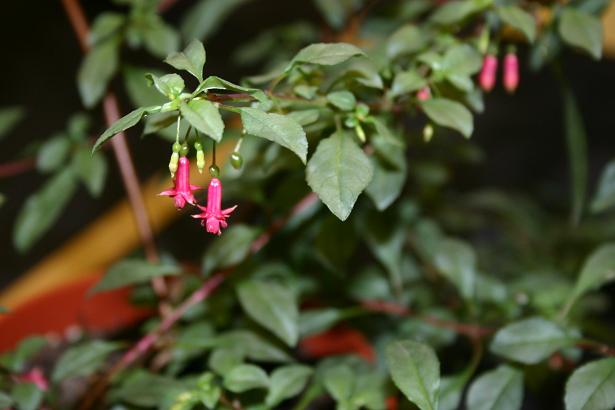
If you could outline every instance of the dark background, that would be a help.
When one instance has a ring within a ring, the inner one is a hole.
[[[76,71],[82,56],[73,32],[59,1],[37,1],[35,7],[31,2],[13,1],[4,3],[0,27],[0,38],[3,43],[0,82],[0,106],[19,105],[27,108],[27,119],[0,143],[0,163],[19,159],[23,150],[31,142],[44,140],[54,132],[63,130],[70,115],[82,109],[75,84]],[[568,166],[563,133],[559,84],[549,70],[534,74],[524,68],[520,88],[514,97],[508,96],[499,88],[487,97],[487,111],[476,118],[474,138],[487,154],[484,162],[471,172],[473,185],[485,185],[522,191],[535,196],[546,206],[552,206],[565,213],[569,202]],[[25,256],[16,252],[11,243],[13,222],[26,197],[46,179],[33,171],[6,179],[0,179],[0,190],[7,198],[0,210],[0,286],[4,285],[25,271],[123,197],[123,188],[112,157],[106,153],[109,157],[110,171],[104,192],[99,199],[92,199],[81,187],[76,199],[72,201],[59,222]],[[614,152],[613,133],[615,126],[615,61],[606,58],[599,62],[567,50],[563,59],[563,69],[566,77],[570,80],[586,124],[590,170],[590,193],[594,188],[599,172]],[[310,1],[260,0],[239,8],[206,44],[207,57],[206,71],[237,82],[242,75],[255,73],[237,71],[230,59],[230,51],[265,28],[282,23],[305,19],[320,21],[319,14]],[[130,142],[139,174],[143,180],[162,167],[166,166],[168,144],[156,139],[149,139],[135,149],[138,142],[133,134]],[[177,253],[178,258],[194,255],[176,242],[176,233],[182,231],[186,217],[165,231],[158,239],[161,245]],[[82,1],[90,20],[110,4],[105,1]],[[167,21],[177,22],[183,11],[195,2],[183,0],[164,16]],[[96,108],[91,115],[94,122],[93,133],[103,128],[100,110]],[[143,60],[149,65],[156,65],[156,60],[144,55]],[[125,101],[121,106],[124,111],[129,108]]]

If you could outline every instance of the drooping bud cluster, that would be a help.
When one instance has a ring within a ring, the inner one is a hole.
[[[503,60],[503,85],[507,92],[514,93],[519,85],[519,65],[517,56],[515,52],[514,47],[510,47]],[[479,82],[482,89],[486,92],[492,91],[496,81],[498,62],[495,53],[489,53],[484,57],[483,64],[479,77]]]
[[[173,178],[174,184],[174,188],[163,191],[158,195],[173,197],[176,209],[181,209],[185,207],[186,203],[199,207],[203,212],[192,217],[202,220],[202,224],[208,232],[218,235],[221,235],[221,228],[227,228],[226,218],[235,210],[236,206],[222,210],[221,206],[222,200],[222,182],[218,179],[220,171],[218,167],[215,163],[215,147],[214,150],[213,163],[209,169],[212,178],[208,187],[207,206],[205,207],[198,205],[193,192],[202,188],[190,183],[190,162],[187,156],[189,152],[188,144],[173,143],[173,151],[169,165],[169,169]],[[205,159],[202,143],[198,141],[193,144],[196,152],[197,169],[202,173],[205,166]],[[239,156],[241,165],[242,160],[238,152],[234,152]]]

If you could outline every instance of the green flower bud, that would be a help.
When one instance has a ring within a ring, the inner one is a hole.
[[[181,144],[179,142],[175,142],[172,147],[172,151],[175,153],[179,153],[181,149]]]
[[[168,167],[172,177],[174,177],[176,172],[178,168],[179,154],[178,152],[173,152],[170,159]]]
[[[369,108],[370,107],[363,103],[359,103],[356,107],[355,112],[359,120],[364,120],[370,112]]]
[[[243,158],[239,152],[232,152],[230,160],[231,164],[234,169],[238,170],[242,167],[243,163]]]
[[[220,171],[218,166],[216,165],[211,165],[209,168],[210,175],[215,178],[218,178],[220,174]]]
[[[362,143],[366,142],[366,137],[365,133],[363,129],[360,125],[358,125],[355,127],[355,131],[357,135],[357,136]]]
[[[194,143],[194,146],[195,150],[200,151],[198,150],[203,150],[203,146],[201,142],[198,141]]]
[[[429,142],[431,139],[433,135],[434,131],[433,126],[430,124],[428,124],[424,127],[423,132],[423,138],[425,142]]]
[[[196,156],[197,162],[197,166],[199,173],[202,173],[205,167],[205,158],[204,153],[202,149],[198,150],[197,151]]]
[[[189,148],[187,144],[183,144],[181,147],[180,152],[181,156],[187,156],[189,152]]]
[[[344,121],[344,125],[348,128],[353,128],[357,126],[358,125],[358,121],[356,117],[352,116],[347,116]]]

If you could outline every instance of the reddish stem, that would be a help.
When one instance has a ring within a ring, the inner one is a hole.
[[[12,177],[21,173],[26,172],[34,168],[36,163],[35,158],[28,158],[1,164],[0,165],[0,178]]]
[[[121,176],[129,199],[141,241],[147,259],[152,262],[157,262],[159,258],[154,239],[153,233],[146,208],[141,195],[139,182],[126,140],[125,134],[121,132],[112,139],[111,145],[119,167]],[[87,20],[78,0],[62,0],[63,6],[76,35],[83,53],[87,53],[90,47],[88,43],[89,27]],[[103,101],[103,106],[106,123],[109,126],[121,118],[118,101],[113,92],[107,92]],[[163,278],[159,277],[152,280],[152,285],[157,295],[163,297],[166,293],[166,286]]]

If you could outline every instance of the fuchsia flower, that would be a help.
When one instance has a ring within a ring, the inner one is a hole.
[[[35,384],[39,390],[44,391],[48,391],[48,382],[42,370],[38,367],[34,367],[33,369],[22,375],[15,377],[18,382],[27,382]]]
[[[222,210],[221,208],[222,194],[222,185],[219,179],[213,177],[208,188],[208,193],[207,206],[205,207],[197,205],[203,212],[201,214],[193,215],[194,218],[203,219],[201,223],[209,233],[220,235],[221,233],[221,228],[226,228],[227,226],[226,218],[235,210],[236,206]]]
[[[193,205],[196,203],[196,199],[194,198],[193,191],[202,188],[190,184],[190,163],[187,157],[181,157],[179,160],[179,165],[174,180],[175,185],[174,188],[162,192],[158,195],[174,197],[176,209],[181,209],[185,206],[186,202]]]
[[[504,67],[503,80],[505,89],[510,93],[513,93],[516,89],[518,85],[519,81],[519,75],[518,60],[516,54],[512,52],[506,54],[504,61]]]
[[[480,86],[484,91],[488,92],[492,90],[495,84],[496,78],[497,66],[498,64],[496,56],[491,54],[489,54],[484,57],[483,64],[479,77]]]
[[[417,92],[416,96],[419,101],[424,101],[429,99],[430,97],[431,99],[431,92],[429,87],[427,86],[422,88]]]

